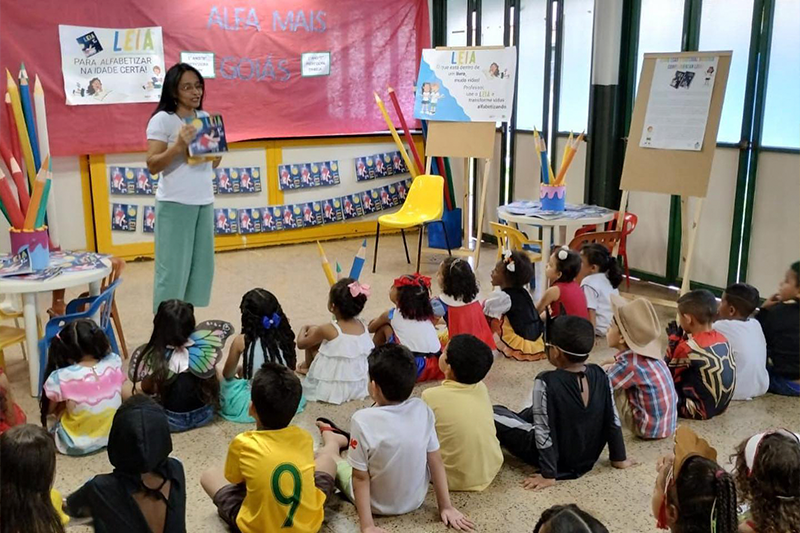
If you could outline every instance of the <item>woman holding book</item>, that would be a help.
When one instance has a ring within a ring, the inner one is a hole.
[[[166,72],[160,101],[147,126],[147,166],[151,174],[163,173],[156,192],[155,255],[155,273],[153,306],[154,312],[162,301],[173,299],[182,300],[202,308],[209,304],[214,271],[213,169],[219,165],[221,158],[189,158],[188,147],[195,138],[198,130],[186,120],[210,116],[202,108],[204,93],[204,80],[199,71],[186,63],[177,63]]]

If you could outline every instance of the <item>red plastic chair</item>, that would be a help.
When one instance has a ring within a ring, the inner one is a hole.
[[[621,236],[618,254],[623,258],[623,262],[626,278],[626,287],[630,289],[630,279],[626,247],[627,236],[632,233],[638,223],[638,218],[634,213],[626,212],[624,219],[623,230]],[[584,226],[577,231],[575,236],[578,237],[595,231],[593,226]],[[614,231],[616,227],[616,218],[606,224],[606,231]]]

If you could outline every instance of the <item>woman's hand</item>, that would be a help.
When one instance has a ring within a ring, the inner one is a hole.
[[[188,147],[196,136],[197,130],[193,125],[189,124],[182,124],[176,143],[184,147]]]

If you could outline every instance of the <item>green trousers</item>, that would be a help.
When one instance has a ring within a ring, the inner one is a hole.
[[[155,234],[155,273],[153,303],[154,314],[163,300],[178,299],[192,304],[196,307],[204,307],[209,305],[214,272],[214,231],[213,204],[203,205],[189,205],[173,202],[157,201],[155,211],[156,215]]]

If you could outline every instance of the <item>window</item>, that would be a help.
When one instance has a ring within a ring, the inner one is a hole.
[[[638,58],[636,74],[636,91],[638,91],[638,84],[643,62],[644,53],[675,52],[681,51],[684,0],[641,0],[641,10],[638,49]]]
[[[531,130],[535,127],[541,131],[544,88],[544,79],[546,20],[547,0],[521,0],[520,10],[519,57],[517,109],[517,129]]]
[[[717,141],[721,142],[738,143],[741,137],[741,131],[747,75],[752,19],[753,0],[703,0],[702,7],[699,46],[700,51],[733,50]]]
[[[481,0],[481,46],[504,45],[504,16],[505,0]]]
[[[800,87],[800,3],[796,0],[776,0],[775,6],[773,28],[768,70],[762,139],[761,144],[767,146],[800,149],[800,132],[797,127],[800,122],[800,98],[798,98],[798,87]]]
[[[594,0],[564,0],[563,41],[558,130],[579,132],[587,129],[589,100],[592,50]]]
[[[448,46],[467,46],[467,0],[447,0],[447,12],[446,17],[447,33],[446,42]]]

